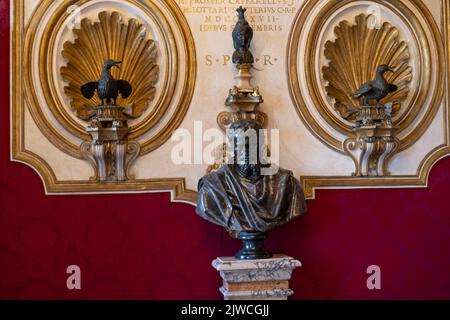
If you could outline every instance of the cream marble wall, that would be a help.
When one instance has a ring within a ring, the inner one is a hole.
[[[265,101],[259,109],[269,115],[269,128],[276,128],[280,130],[280,163],[282,167],[292,169],[296,176],[349,176],[354,170],[353,161],[348,157],[332,150],[312,135],[300,118],[293,104],[288,88],[287,67],[287,46],[292,23],[304,1],[299,0],[273,1],[278,4],[246,5],[252,11],[247,14],[251,23],[271,31],[255,31],[251,49],[258,61],[255,65],[254,76],[254,84],[258,86]],[[253,2],[236,0],[212,1],[176,0],[188,22],[195,41],[197,60],[197,75],[195,91],[190,108],[180,127],[194,133],[194,121],[201,121],[204,129],[217,128],[216,118],[219,112],[227,110],[224,104],[228,91],[234,84],[233,77],[236,69],[228,60],[233,51],[230,27],[234,13],[230,10],[240,3]],[[40,156],[51,166],[58,180],[87,180],[94,173],[87,162],[67,156],[46,139],[27,112],[25,124],[26,148]],[[188,189],[196,190],[198,179],[203,176],[208,164],[174,165],[171,160],[171,150],[177,143],[169,141],[158,149],[138,159],[131,170],[137,179],[185,177]],[[433,148],[445,142],[444,103],[429,129],[414,146],[400,153],[393,158],[388,170],[395,175],[415,175],[422,160]],[[119,0],[99,1],[85,13],[87,17],[95,18],[94,9],[128,10],[123,15],[136,17],[144,24],[145,20],[136,7],[123,5]],[[424,1],[437,21],[441,21],[440,0]],[[40,0],[25,0],[25,22],[29,21],[31,14]],[[82,143],[54,121],[48,111],[47,116],[68,138],[77,143]],[[203,31],[214,26],[221,26],[227,30],[211,31]],[[47,109],[45,100],[41,93],[39,97],[42,108]],[[222,8],[226,13],[208,13]],[[37,56],[34,62],[36,69],[39,62]],[[303,83],[302,90],[307,90]],[[215,5],[207,4],[214,1]],[[55,6],[61,1],[55,1]]]

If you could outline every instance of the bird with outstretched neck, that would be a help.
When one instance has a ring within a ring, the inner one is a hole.
[[[112,67],[116,67],[120,69],[119,65],[123,62],[121,61],[108,60],[104,62],[99,80],[95,82],[91,82],[84,84],[81,88],[82,93],[85,98],[90,99],[94,96],[96,90],[102,105],[108,104],[112,102],[115,106],[120,92],[121,97],[124,99],[128,98],[132,92],[132,87],[130,83],[124,80],[117,80],[112,76],[110,71]]]
[[[360,97],[364,97],[364,106],[370,106],[370,100],[375,100],[379,104],[381,100],[390,94],[398,90],[398,88],[396,85],[388,83],[388,82],[384,77],[385,72],[394,72],[393,68],[386,65],[380,65],[377,69],[376,75],[376,79],[366,83],[354,93],[351,96],[356,99],[359,99]]]

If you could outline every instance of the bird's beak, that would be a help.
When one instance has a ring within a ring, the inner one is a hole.
[[[388,72],[395,73],[395,70],[393,68],[389,68],[388,71]]]
[[[121,65],[122,61],[116,61],[113,66],[118,67],[116,68],[120,69],[120,63]]]

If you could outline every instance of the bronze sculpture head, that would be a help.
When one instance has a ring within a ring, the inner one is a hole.
[[[234,122],[230,127],[228,133],[228,138],[230,143],[233,147],[233,164],[239,174],[243,177],[250,179],[254,181],[259,179],[261,176],[261,168],[270,165],[265,163],[264,152],[264,145],[265,147],[264,137],[261,133],[262,128],[254,119],[242,119]]]

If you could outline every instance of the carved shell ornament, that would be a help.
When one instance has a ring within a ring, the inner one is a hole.
[[[133,88],[132,94],[126,99],[119,97],[117,103],[131,110],[132,116],[139,117],[149,106],[151,101],[155,98],[156,90],[155,86],[159,76],[159,67],[156,62],[158,51],[155,41],[147,37],[146,27],[134,19],[130,19],[127,24],[122,21],[121,15],[117,12],[102,12],[98,14],[99,21],[94,23],[87,19],[83,19],[79,29],[73,29],[76,38],[74,42],[65,42],[62,54],[67,61],[67,65],[61,68],[61,75],[68,84],[64,89],[71,100],[71,107],[81,119],[86,119],[91,115],[93,108],[101,103],[97,95],[90,99],[85,98],[79,88],[86,83],[99,78],[104,61],[109,60],[123,61],[120,69],[116,68],[110,72],[115,79],[123,79],[129,82]]]
[[[354,122],[356,113],[360,108],[363,101],[352,98],[350,94],[354,92],[368,81],[375,78],[377,67],[384,64],[394,68],[394,73],[386,75],[386,80],[398,87],[398,91],[389,95],[379,102],[383,104],[393,103],[392,116],[395,117],[399,112],[402,104],[407,98],[410,91],[409,85],[412,80],[412,69],[409,64],[410,56],[407,42],[399,40],[399,30],[388,22],[383,23],[380,27],[372,26],[371,15],[362,14],[355,17],[355,24],[351,25],[348,21],[341,21],[334,31],[337,38],[333,41],[328,41],[325,45],[324,55],[329,60],[328,65],[322,68],[324,80],[328,82],[325,89],[328,96],[333,102],[335,110],[345,119]]]

